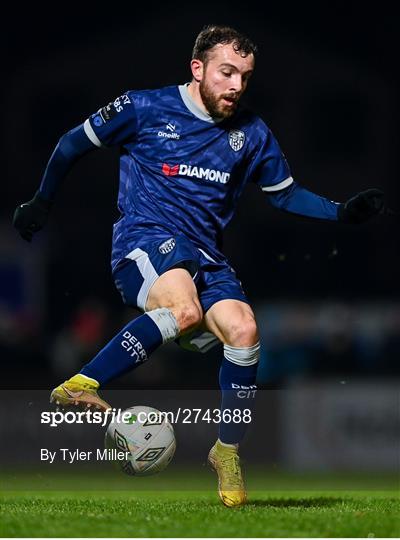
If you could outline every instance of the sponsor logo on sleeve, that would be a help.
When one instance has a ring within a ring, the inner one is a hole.
[[[101,118],[100,114],[96,114],[93,118],[93,124],[97,127],[99,127],[104,123],[102,117]]]
[[[105,123],[111,120],[119,113],[123,111],[125,104],[131,104],[131,100],[128,95],[125,94],[115,99],[115,100],[99,110],[99,114],[104,122]]]
[[[114,106],[113,101],[106,106],[101,109],[99,113],[104,122],[105,123],[111,120],[117,115],[117,112]]]

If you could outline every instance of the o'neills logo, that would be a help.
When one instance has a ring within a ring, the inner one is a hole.
[[[195,177],[201,179],[218,182],[224,184],[228,182],[230,177],[230,173],[207,168],[200,167],[183,164],[179,164],[172,166],[164,163],[162,166],[162,171],[165,175],[170,176],[181,175],[179,176]]]

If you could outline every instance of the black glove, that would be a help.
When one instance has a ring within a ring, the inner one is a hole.
[[[364,222],[383,211],[384,207],[384,192],[375,188],[371,188],[357,194],[344,203],[340,204],[338,210],[338,219],[342,222],[352,224],[358,224]]]
[[[32,240],[33,234],[37,232],[43,228],[48,218],[52,204],[52,201],[46,200],[37,191],[32,200],[22,204],[15,209],[13,220],[13,225],[19,232],[23,239],[30,242]]]

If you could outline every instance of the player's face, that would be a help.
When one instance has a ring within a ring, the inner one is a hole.
[[[218,44],[209,53],[207,62],[203,64],[203,72],[199,87],[201,97],[204,105],[212,117],[219,117],[228,118],[235,112],[240,98],[247,86],[250,77],[254,69],[254,54],[243,56],[235,51],[232,44]]]

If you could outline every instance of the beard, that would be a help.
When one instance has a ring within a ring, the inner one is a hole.
[[[205,79],[200,81],[199,90],[203,103],[205,107],[209,113],[211,117],[227,118],[231,117],[234,113],[236,111],[239,99],[237,95],[229,94],[225,94],[219,95],[214,94],[205,81]],[[232,105],[227,105],[223,100],[223,98],[230,98],[235,100]]]

